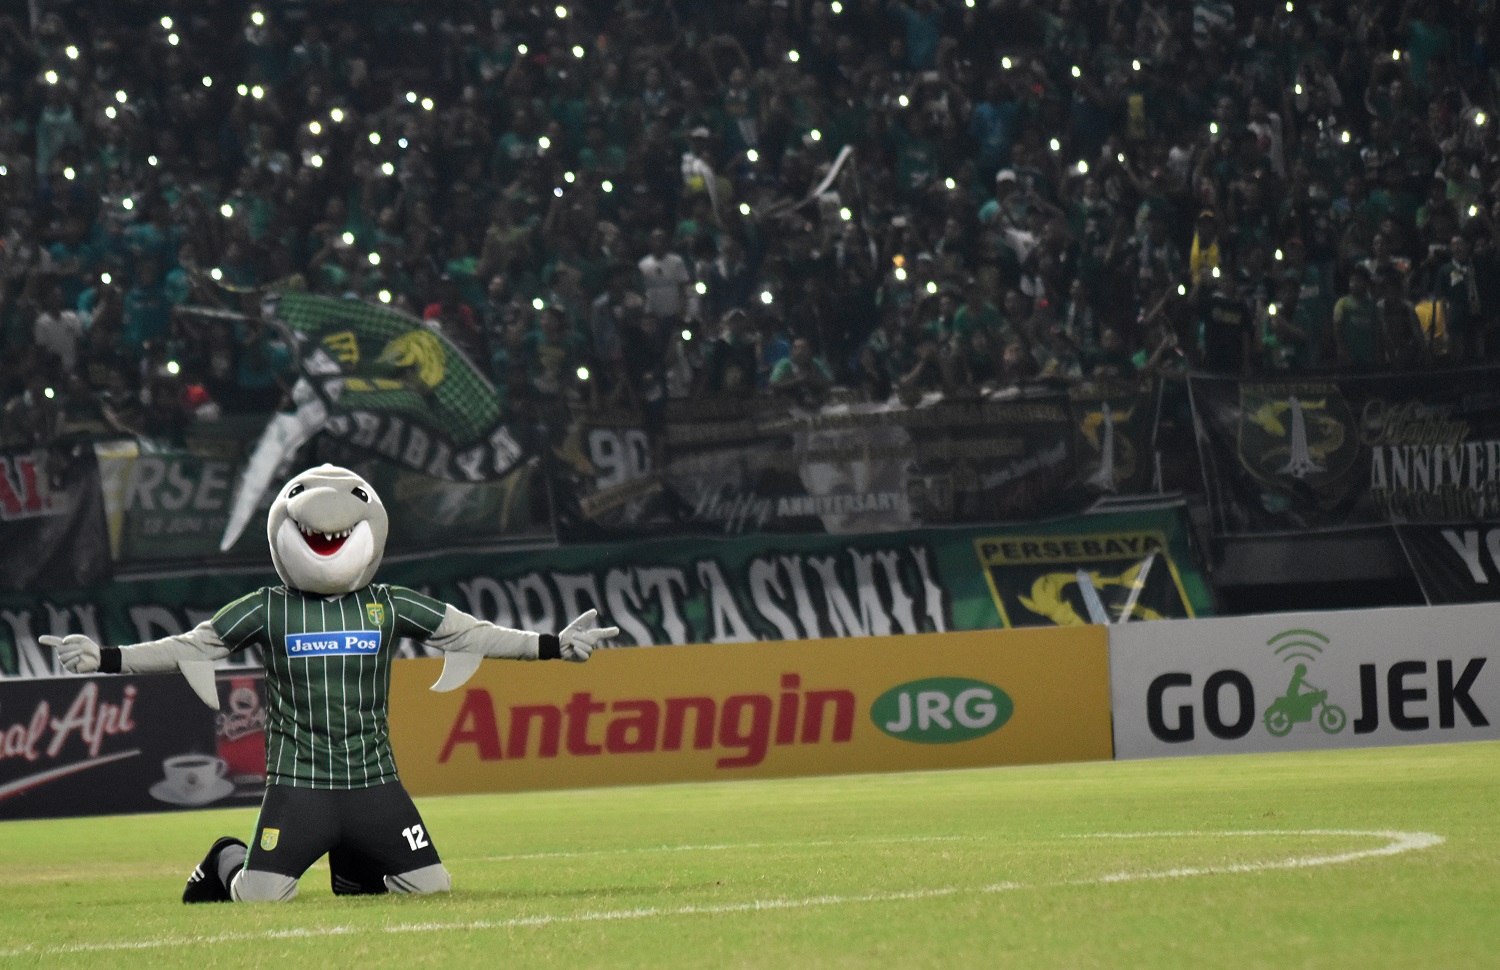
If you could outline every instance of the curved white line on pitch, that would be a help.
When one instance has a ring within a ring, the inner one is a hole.
[[[1087,885],[1217,874],[1244,873],[1340,864],[1371,857],[1388,856],[1432,847],[1443,843],[1446,839],[1435,834],[1418,832],[1414,833],[1386,830],[1241,830],[1237,831],[1192,831],[1149,833],[1107,833],[1067,836],[1072,838],[1123,839],[1204,837],[1209,838],[1237,838],[1263,836],[1301,836],[1378,837],[1390,839],[1388,844],[1370,849],[1323,855],[1305,856],[1260,863],[1248,863],[1116,873],[1067,883],[1071,885]]]
[[[0,950],[0,957],[146,950],[225,943],[331,937],[361,933],[415,933],[503,929],[697,915],[715,915],[810,908],[824,906],[926,900],[964,894],[994,894],[1016,890],[1115,884],[1130,881],[1258,872],[1339,864],[1429,848],[1445,842],[1443,837],[1431,833],[1382,830],[1245,830],[1213,832],[1106,833],[1066,836],[1062,838],[1137,839],[1177,837],[1244,838],[1260,836],[1311,836],[1366,837],[1387,839],[1386,844],[1369,849],[1262,862],[1117,873],[1096,877],[1058,882],[1022,883],[1006,882],[977,887],[941,887],[923,890],[762,900],[734,903],[644,908],[458,922],[407,923],[379,927],[331,926],[132,941],[120,941]]]

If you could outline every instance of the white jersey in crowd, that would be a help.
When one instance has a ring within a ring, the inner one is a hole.
[[[661,317],[681,317],[684,311],[684,287],[692,280],[685,262],[677,253],[668,252],[659,259],[653,254],[648,253],[638,264],[644,283],[645,312]]]

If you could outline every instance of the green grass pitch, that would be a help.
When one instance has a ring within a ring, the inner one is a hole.
[[[451,896],[335,899],[322,862],[304,877],[300,898],[287,905],[185,907],[178,901],[185,875],[219,833],[249,837],[254,813],[243,810],[0,824],[0,967],[508,967],[527,968],[1080,967],[1472,967],[1500,965],[1499,742],[1429,747],[1175,760],[422,799],[418,803],[456,882]]]

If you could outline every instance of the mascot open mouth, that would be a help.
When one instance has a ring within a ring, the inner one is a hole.
[[[298,524],[297,526],[306,543],[316,555],[327,557],[336,554],[343,546],[348,538],[353,532],[353,528],[334,533],[323,533],[308,529]]]

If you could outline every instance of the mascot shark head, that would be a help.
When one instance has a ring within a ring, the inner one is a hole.
[[[382,558],[388,533],[388,517],[383,504],[371,486],[355,473],[326,463],[295,476],[283,488],[269,509],[268,533],[271,555],[278,575],[289,588],[322,595],[342,595],[370,584]]]

